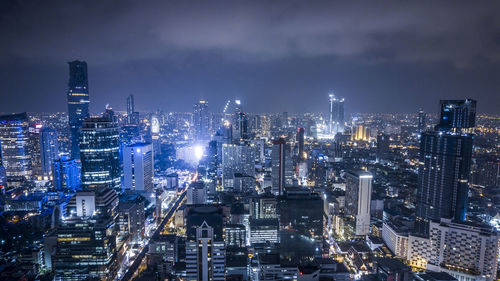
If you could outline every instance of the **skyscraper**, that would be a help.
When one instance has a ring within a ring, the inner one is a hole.
[[[3,164],[6,170],[6,176],[9,178],[15,178],[20,180],[31,177],[32,173],[31,164],[28,146],[28,118],[26,113],[19,113],[21,114],[16,114],[0,116],[0,140],[2,144],[2,158]]]
[[[208,106],[208,102],[204,100],[200,100],[199,102],[194,105],[194,113],[193,117],[195,138],[197,140],[207,140],[210,138],[209,127],[210,118],[209,117]]]
[[[372,188],[372,179],[373,177],[371,173],[364,171],[349,171],[345,174],[346,184],[345,214],[354,218],[355,224],[354,222],[355,228],[354,235],[359,236],[364,236],[370,232],[370,208]]]
[[[468,202],[468,195],[469,181],[472,159],[473,136],[465,132],[475,125],[476,100],[466,100],[440,100],[440,119],[435,131],[424,132],[421,137],[416,208],[417,226],[417,232],[423,236],[428,236],[429,224],[430,220],[438,220],[442,218],[453,219],[460,221],[464,221]]]
[[[421,109],[420,108],[418,115],[418,125],[417,130],[420,134],[421,133],[426,130],[426,113]]]
[[[76,60],[69,63],[69,77],[67,97],[69,122],[71,137],[71,157],[75,159],[79,159],[79,130],[82,126],[83,120],[89,117],[89,98],[88,81],[87,66],[86,62]]]
[[[329,94],[329,125],[329,134],[334,135],[340,132],[341,134],[344,130],[345,123],[344,116],[344,98],[336,98],[334,94]]]
[[[59,159],[54,161],[53,172],[53,183],[55,190],[61,191],[65,191],[67,190],[71,191],[75,191],[79,189],[81,184],[80,175],[80,170],[78,164],[75,159],[70,159],[68,155],[62,155]]]
[[[154,166],[152,145],[148,143],[137,143],[125,147],[123,151],[124,182],[123,185],[125,189],[140,191],[145,191],[152,192],[154,187],[153,184]]]
[[[135,111],[135,100],[134,95],[129,95],[127,98],[127,120],[128,124],[134,125],[139,123],[139,113]]]
[[[476,100],[468,99],[463,100],[440,100],[440,118],[439,123],[436,127],[436,129],[441,130],[455,131],[458,130],[471,128],[475,126],[476,104]]]
[[[119,131],[116,124],[107,119],[103,118],[92,117],[85,120],[80,131],[80,151],[82,167],[82,182],[84,189],[96,185],[104,185],[117,190],[121,188],[121,171],[119,155]]]
[[[53,130],[47,127],[43,127],[40,132],[40,142],[41,164],[41,170],[43,176],[52,176],[52,172],[54,163],[56,159],[58,159],[59,155],[59,151],[57,135],[56,131]]]
[[[253,177],[255,174],[255,165],[256,149],[253,144],[248,145],[244,144],[224,144],[222,147],[222,177],[224,189],[229,188],[234,188],[235,174],[241,174]]]
[[[469,135],[454,135],[441,132],[423,132],[421,139],[419,167],[418,172],[418,181],[416,215],[418,221],[424,221],[426,225],[431,220],[438,220],[442,218],[453,218],[457,220],[464,220],[467,207],[468,189],[468,184],[472,154],[473,137]],[[423,224],[422,234],[426,233],[427,228]]]
[[[285,184],[285,170],[286,161],[285,163],[286,155],[286,143],[284,139],[281,139],[273,141],[272,153],[272,169],[271,173],[272,181],[272,193],[276,195],[283,195]]]
[[[298,158],[301,160],[305,160],[306,156],[304,150],[304,137],[305,129],[303,128],[298,128],[297,130],[296,139],[298,147]]]

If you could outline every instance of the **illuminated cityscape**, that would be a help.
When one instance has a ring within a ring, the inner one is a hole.
[[[0,280],[80,281],[93,280],[131,281],[162,280],[213,281],[217,280],[374,281],[500,281],[500,115],[499,4],[453,2],[392,4],[384,8],[371,4],[272,2],[237,3],[224,1],[183,3],[154,1],[150,3],[70,1],[39,4],[15,1],[0,10],[9,42],[0,47],[5,55],[0,61],[0,245]]]

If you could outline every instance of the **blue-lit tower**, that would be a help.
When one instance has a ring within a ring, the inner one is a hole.
[[[71,158],[78,159],[80,158],[79,151],[79,130],[82,126],[83,120],[89,117],[89,99],[88,82],[87,63],[83,61],[74,60],[76,61],[69,62],[69,77],[67,97],[69,122],[71,137]]]

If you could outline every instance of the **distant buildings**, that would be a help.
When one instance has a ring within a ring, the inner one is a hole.
[[[344,98],[338,98],[333,94],[329,94],[329,131],[330,135],[334,135],[344,132],[345,121],[344,118]]]
[[[208,102],[205,100],[201,100],[194,105],[193,117],[194,127],[194,138],[197,140],[209,140],[210,136],[209,130],[210,126],[210,118],[208,110]]]
[[[119,155],[119,133],[117,125],[109,120],[104,118],[99,118],[93,117],[85,120],[80,131],[80,152],[82,167],[82,185],[86,188],[97,185],[104,185],[117,190],[121,190],[121,169]]]
[[[222,144],[222,180],[224,189],[230,189],[234,188],[235,184],[235,174],[240,174],[252,177],[255,175],[255,170],[256,148],[253,144],[241,144]]]
[[[69,77],[67,97],[69,122],[71,137],[71,157],[74,159],[80,159],[79,154],[79,130],[82,126],[83,120],[89,117],[89,102],[90,104],[89,95],[88,82],[87,63],[83,61],[74,60],[76,61],[69,62]]]

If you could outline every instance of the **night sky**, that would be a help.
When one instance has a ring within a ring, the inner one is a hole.
[[[89,69],[89,86],[92,112],[101,112],[107,102],[115,109],[124,110],[128,94],[136,94],[136,106],[139,111],[191,111],[193,102],[201,98],[207,99],[212,112],[221,111],[226,99],[241,98],[245,110],[256,112],[302,112],[327,111],[327,94],[331,91],[346,98],[346,111],[351,112],[415,112],[421,107],[428,112],[437,112],[439,99],[474,98],[478,100],[478,112],[500,113],[500,1],[411,1],[354,3],[325,1],[38,1],[18,1],[2,0],[0,6],[0,112],[41,111],[66,111],[66,92],[68,77],[67,62],[76,59],[87,61]]]

